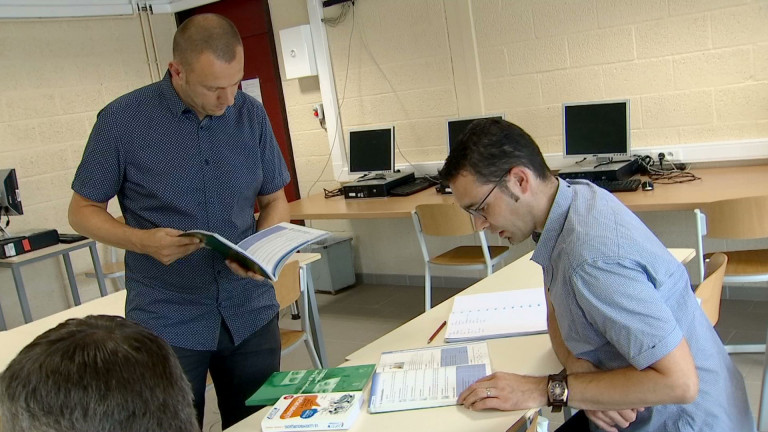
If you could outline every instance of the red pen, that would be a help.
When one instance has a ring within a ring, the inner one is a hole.
[[[446,326],[447,322],[445,321],[443,321],[433,334],[430,336],[427,343],[429,344],[430,343],[435,339],[440,331]]]

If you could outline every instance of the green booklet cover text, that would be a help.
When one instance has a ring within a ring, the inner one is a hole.
[[[256,391],[246,402],[247,406],[272,405],[281,397],[288,394],[326,393],[335,392],[361,391],[369,380],[376,366],[372,364],[322,369],[286,371],[276,372],[269,377],[263,386]]]

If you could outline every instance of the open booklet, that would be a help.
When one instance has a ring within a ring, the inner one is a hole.
[[[180,235],[195,237],[201,240],[205,246],[219,253],[225,258],[236,262],[246,268],[274,281],[285,263],[299,249],[330,235],[329,232],[287,223],[281,223],[260,231],[246,238],[236,245],[217,234],[200,230],[188,231]]]
[[[491,374],[490,359],[487,344],[483,342],[461,345],[452,345],[382,353],[379,364],[373,376],[370,395],[369,412],[376,413],[455,405],[460,393],[477,380]]]
[[[448,321],[445,337],[445,342],[458,342],[543,333],[547,333],[547,309],[546,300],[543,288],[534,288],[470,295],[456,296]]]

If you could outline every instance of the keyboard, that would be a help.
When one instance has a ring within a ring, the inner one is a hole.
[[[635,178],[624,180],[594,180],[593,183],[598,186],[603,188],[611,192],[629,192],[636,191],[640,186],[642,180]]]
[[[397,196],[406,196],[411,195],[424,190],[431,187],[434,183],[434,182],[424,177],[420,177],[411,182],[400,185],[390,190],[390,195]]]

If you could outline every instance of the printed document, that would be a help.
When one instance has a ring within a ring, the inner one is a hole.
[[[544,288],[534,288],[481,294],[459,296],[455,297],[452,311],[449,317],[445,338],[445,342],[456,342],[535,334],[547,332],[547,309]]]
[[[487,344],[483,342],[463,345],[456,345],[400,351],[384,352],[373,376],[369,406],[369,412],[374,413],[455,405],[459,394],[477,380],[491,374],[490,359]]]

